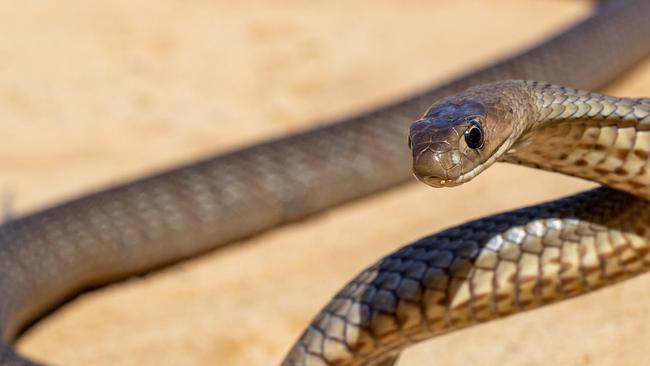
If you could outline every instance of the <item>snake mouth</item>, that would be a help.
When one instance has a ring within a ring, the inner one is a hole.
[[[437,188],[441,188],[446,187],[451,188],[460,185],[461,183],[454,180],[444,179],[434,176],[419,176],[415,174],[413,175],[422,182],[432,187]]]

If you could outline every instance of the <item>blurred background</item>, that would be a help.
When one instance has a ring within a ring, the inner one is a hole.
[[[532,0],[454,1],[446,0],[350,1],[163,1],[1,0],[0,5],[0,184],[3,202],[17,216],[68,198],[169,166],[322,123],[409,94],[530,45],[589,14],[589,1]],[[348,279],[378,258],[417,238],[473,218],[553,198],[592,186],[588,182],[501,164],[467,186],[437,191],[415,183],[335,209],[176,266],[84,295],[32,327],[18,343],[20,352],[55,365],[177,365],[181,364],[276,365],[314,314]],[[431,340],[408,350],[399,364],[575,365],[650,364],[647,341],[650,337],[650,281],[646,275],[588,296]],[[650,61],[607,89],[608,94],[650,97]]]

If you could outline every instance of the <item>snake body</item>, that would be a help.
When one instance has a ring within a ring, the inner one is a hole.
[[[467,223],[420,240],[395,252],[364,271],[343,288],[313,321],[284,361],[283,365],[391,365],[401,350],[411,344],[454,330],[569,298],[644,272],[650,264],[650,240],[647,225],[650,215],[648,204],[634,196],[607,188],[601,188],[575,196]]]
[[[595,15],[552,39],[522,54],[406,100],[329,126],[279,139],[186,166],[90,195],[4,224],[0,230],[0,364],[19,365],[34,363],[17,354],[9,345],[24,325],[82,289],[122,278],[191,256],[283,223],[301,218],[337,204],[407,181],[409,177],[408,155],[403,146],[407,124],[433,101],[476,84],[511,78],[533,78],[590,89],[600,87],[640,60],[650,52],[650,24],[647,20],[650,2],[643,0],[622,0],[607,3]],[[623,204],[633,199],[626,195],[607,191],[586,197],[582,206],[573,201],[568,205],[577,209],[591,205],[615,206],[625,210],[643,211],[641,205]],[[311,357],[316,364],[326,363],[324,357]],[[377,279],[370,276],[359,280],[364,283]],[[543,212],[545,208],[535,208],[530,214]],[[450,253],[457,256],[457,249],[449,248]],[[388,327],[391,321],[376,323]],[[441,263],[442,268],[453,263]]]
[[[464,92],[438,101],[410,129],[414,173],[421,181],[434,186],[453,186],[468,181],[498,160],[541,168],[597,181],[620,189],[602,188],[556,201],[474,221],[420,240],[397,251],[365,270],[340,291],[314,320],[285,360],[285,365],[388,365],[394,362],[399,351],[408,345],[446,332],[558,301],[604,286],[650,269],[650,210],[646,169],[650,162],[650,99],[614,98],[595,93],[530,81],[506,81],[471,88]],[[483,130],[483,141],[472,148],[471,141],[463,138],[477,125]]]

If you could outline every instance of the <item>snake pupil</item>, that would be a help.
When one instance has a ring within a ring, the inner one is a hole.
[[[466,142],[468,146],[473,149],[480,149],[483,145],[483,132],[481,126],[477,121],[473,121],[471,126],[465,131],[464,136]]]

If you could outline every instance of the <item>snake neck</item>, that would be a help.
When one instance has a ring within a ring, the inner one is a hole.
[[[507,162],[514,163],[561,173],[602,183],[650,200],[650,167],[647,162],[650,155],[650,99],[617,98],[580,90],[535,82],[525,81],[522,85],[530,102],[534,106],[522,120],[522,132],[513,138],[512,148],[501,160]]]

